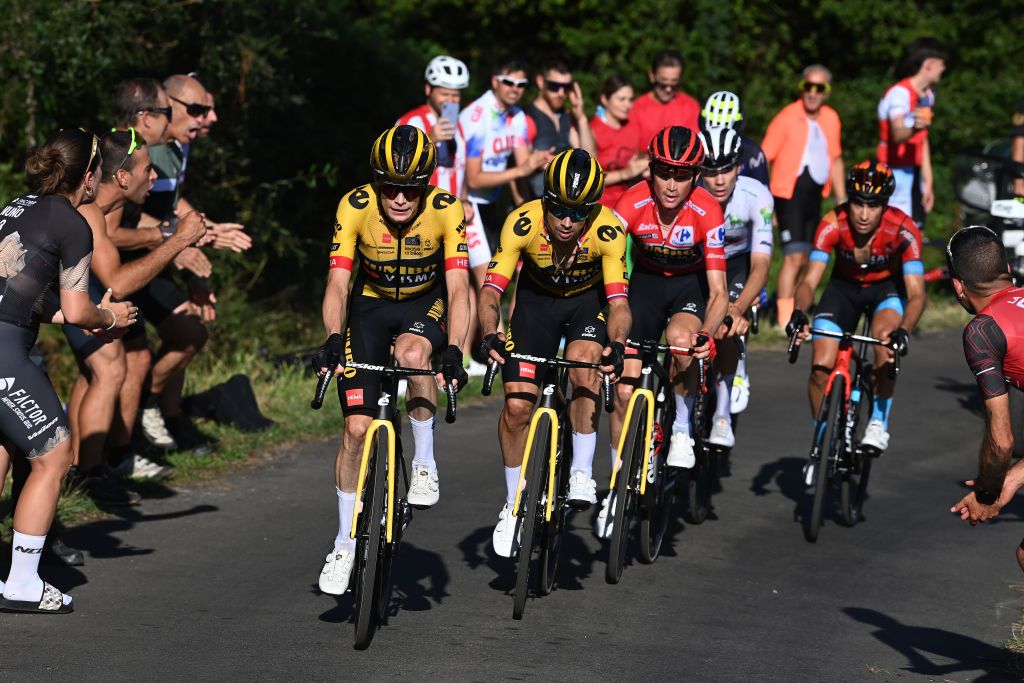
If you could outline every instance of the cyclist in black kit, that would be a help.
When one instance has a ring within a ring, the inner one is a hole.
[[[52,613],[71,612],[73,600],[42,580],[38,574],[39,560],[55,511],[62,479],[72,463],[73,455],[63,408],[45,372],[29,359],[28,353],[36,339],[40,322],[69,323],[100,334],[126,329],[136,318],[136,308],[129,302],[111,302],[109,292],[98,306],[90,301],[87,289],[92,247],[91,232],[76,207],[94,199],[99,181],[100,156],[97,137],[81,129],[65,129],[54,135],[27,159],[26,175],[33,192],[17,198],[0,211],[0,435],[11,451],[28,457],[32,468],[14,513],[12,564],[0,598],[0,609]],[[48,295],[56,284],[60,295]]]

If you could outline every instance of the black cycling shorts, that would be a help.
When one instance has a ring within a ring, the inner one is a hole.
[[[742,254],[738,254],[728,259],[726,263],[727,287],[730,302],[736,302],[742,293],[749,275],[750,269],[750,253],[747,252]]]
[[[144,319],[157,328],[180,306],[188,301],[188,297],[179,285],[165,271],[153,279],[146,287],[128,297],[139,309],[140,314],[139,319]]]
[[[29,459],[45,455],[69,438],[70,434],[63,407],[45,371],[28,357],[36,337],[36,331],[6,323],[0,323],[0,346],[4,351],[0,356],[0,433],[5,441],[11,443],[17,451],[26,454]]]
[[[635,266],[630,277],[629,290],[629,304],[632,315],[632,327],[629,338],[635,341],[660,340],[670,318],[677,313],[689,313],[704,321],[709,291],[706,275],[702,272],[680,275],[669,277]]]
[[[103,343],[77,326],[64,323],[62,330],[77,360],[83,361],[102,347]],[[98,305],[102,300],[106,290],[94,274],[90,273],[88,291],[91,302]]]
[[[888,308],[896,310],[902,315],[904,294],[898,282],[892,278],[863,287],[857,283],[833,277],[827,285],[815,310],[814,327],[853,333],[857,332],[857,325],[862,315],[872,316],[876,311]]]
[[[797,180],[792,197],[788,199],[775,197],[775,214],[778,224],[784,254],[803,253],[809,255],[817,226],[821,219],[822,187],[811,178],[806,167]]]
[[[527,281],[521,280],[517,289],[515,306],[506,336],[506,350],[542,357],[553,357],[558,351],[560,342],[564,335],[566,346],[577,340],[594,341],[603,348],[607,342],[606,322],[608,307],[603,287],[598,286],[571,297],[555,297],[529,285]],[[543,370],[532,363],[508,359],[502,367],[503,382],[525,382],[539,386],[543,381]]]
[[[392,340],[401,334],[408,333],[423,337],[431,343],[434,353],[447,346],[447,293],[442,285],[421,296],[407,301],[393,301],[360,295],[352,295],[345,340],[345,362],[357,362],[378,365],[390,364]],[[380,376],[376,373],[346,368],[338,380],[338,390],[343,414],[352,411],[376,410]]]

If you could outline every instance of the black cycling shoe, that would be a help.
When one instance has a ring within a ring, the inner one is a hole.
[[[217,449],[217,443],[200,432],[191,421],[181,416],[165,417],[165,423],[168,431],[177,443],[180,451],[189,451],[198,456],[205,456],[214,454]]]
[[[95,502],[102,505],[117,506],[128,506],[140,504],[142,496],[128,487],[124,481],[113,476],[105,471],[101,471],[86,477],[83,483],[84,490]]]
[[[81,551],[70,547],[65,544],[60,536],[54,535],[52,531],[44,546],[43,552],[41,556],[41,562],[53,566],[80,566],[84,564],[84,556]]]

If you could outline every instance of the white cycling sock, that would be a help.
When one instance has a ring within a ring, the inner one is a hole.
[[[747,371],[745,358],[741,357],[738,361],[737,367],[736,374],[746,379],[748,375],[747,376]]]
[[[672,428],[673,433],[682,432],[680,433],[690,434],[690,414],[695,399],[691,396],[683,397],[677,393],[673,393],[676,407],[676,413]]]
[[[343,549],[354,550],[356,540],[350,537],[356,496],[355,492],[348,493],[336,488],[338,499],[339,525],[339,531],[334,544],[335,553]]]
[[[718,382],[717,387],[715,419],[725,418],[731,423],[731,393],[732,385],[735,375],[731,374],[722,377]]]
[[[29,535],[14,530],[12,544],[12,561],[9,575],[3,590],[4,597],[11,600],[28,601],[37,601],[42,598],[43,588],[43,582],[38,573],[39,564],[46,537]]]
[[[573,455],[571,467],[572,472],[580,471],[590,478],[592,474],[593,461],[596,449],[597,437],[597,433],[583,434],[573,431],[572,436]]]
[[[433,416],[425,421],[416,420],[410,416],[409,420],[411,424],[414,444],[414,456],[412,460],[412,465],[415,470],[422,467],[432,470],[437,470],[433,452],[433,429],[435,420]]]
[[[510,510],[514,505],[516,493],[520,476],[521,467],[504,467],[507,492],[506,503]]]
[[[611,464],[611,470],[614,471],[618,454],[618,449],[613,447],[610,448]]]

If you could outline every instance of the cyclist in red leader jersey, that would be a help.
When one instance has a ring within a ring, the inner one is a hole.
[[[871,160],[856,164],[848,175],[846,185],[849,200],[824,216],[816,231],[808,271],[796,294],[796,308],[787,327],[788,335],[800,328],[799,342],[809,337],[808,318],[804,311],[813,303],[814,293],[824,274],[832,252],[837,256],[832,276],[816,309],[814,328],[827,330],[854,332],[860,316],[865,313],[871,317],[871,336],[898,342],[901,355],[905,355],[909,344],[909,335],[920,318],[926,302],[921,254],[921,236],[912,219],[900,209],[886,205],[896,184],[889,166]],[[892,361],[892,351],[885,347],[875,346],[875,396],[872,414],[861,443],[879,456],[887,448],[889,437],[887,428],[895,382],[888,374],[885,365]],[[812,417],[817,415],[829,373],[836,362],[839,341],[829,338],[814,338],[812,366],[808,387]]]
[[[728,303],[724,241],[725,222],[721,206],[704,188],[697,187],[704,150],[697,135],[686,127],[674,126],[659,131],[649,145],[651,178],[634,185],[618,201],[616,209],[631,238],[635,264],[631,273],[629,303],[634,317],[630,340],[660,340],[663,330],[670,345],[693,346],[699,334],[707,330],[709,341],[699,348],[694,358],[706,358],[714,354],[713,332],[719,328],[726,314]],[[689,413],[696,381],[695,373],[690,373],[676,387],[677,410],[668,460],[672,467],[692,467],[694,462],[693,441],[690,437]],[[640,373],[641,363],[635,359],[626,361],[611,422],[612,452],[613,461],[629,397]],[[672,357],[678,378],[690,367],[690,357]]]
[[[964,353],[968,364],[975,374],[985,409],[986,434],[980,450],[978,476],[969,483],[974,489],[950,510],[973,525],[994,518],[1024,483],[1024,460],[1007,470],[1014,448],[1007,383],[1024,390],[1024,289],[1013,285],[1002,241],[994,232],[983,226],[972,226],[956,231],[947,245],[947,261],[956,299],[969,312],[976,315],[963,332]],[[1024,541],[1017,549],[1018,562],[1024,569]]]

